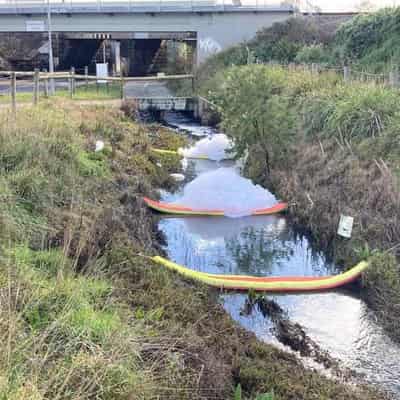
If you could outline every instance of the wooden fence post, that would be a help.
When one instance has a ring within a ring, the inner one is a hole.
[[[124,100],[125,97],[124,92],[124,79],[123,75],[121,75],[120,82],[120,94],[121,100]]]
[[[196,84],[194,75],[191,79],[192,93],[192,95],[194,95],[196,91]]]
[[[317,75],[318,73],[318,64],[314,63],[312,63],[311,66],[311,71],[313,75]]]
[[[11,89],[11,101],[12,111],[15,115],[16,113],[16,91],[17,87],[16,82],[16,74],[15,72],[11,72],[11,83],[10,81]]]
[[[85,89],[88,90],[89,83],[88,80],[88,66],[86,66],[84,67],[85,83]]]
[[[69,91],[70,97],[72,100],[75,90],[75,77],[74,79],[75,72],[75,68],[73,67],[71,67],[69,75]]]
[[[344,82],[348,83],[350,80],[350,67],[348,66],[344,66],[343,68],[343,72]]]
[[[44,80],[44,95],[47,99],[49,96],[49,80],[47,74],[47,69],[43,69],[45,70],[43,71],[46,75],[46,78]]]
[[[73,67],[71,67],[72,79],[72,93],[73,97],[75,95],[76,87],[75,72],[75,68]]]
[[[40,77],[39,73],[40,75],[39,69],[36,68],[34,71],[34,94],[33,99],[34,105],[37,105],[39,100],[39,93]]]
[[[399,86],[399,71],[397,66],[394,66],[390,72],[389,75],[389,83],[392,88],[398,88]]]

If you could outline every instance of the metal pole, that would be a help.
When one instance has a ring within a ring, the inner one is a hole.
[[[50,0],[47,0],[47,22],[48,32],[49,54],[49,73],[52,74],[54,73],[54,62],[53,53],[52,36],[51,17],[51,13]],[[55,93],[55,83],[54,78],[50,78],[50,95],[54,95]]]

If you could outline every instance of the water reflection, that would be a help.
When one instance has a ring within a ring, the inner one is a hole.
[[[160,218],[159,227],[166,236],[168,243],[166,250],[170,259],[193,269],[212,273],[247,274],[263,276],[272,275],[276,276],[293,275],[307,276],[314,275],[327,275],[337,273],[337,267],[318,252],[314,251],[308,240],[294,231],[285,218],[281,216],[260,216],[234,219],[228,218],[204,218],[200,217],[178,218]],[[287,312],[290,319],[302,325],[308,336],[334,357],[341,360],[345,366],[365,375],[368,381],[394,393],[396,398],[400,398],[400,349],[382,331],[365,305],[357,294],[346,289],[322,293],[275,295],[271,297]],[[272,333],[271,321],[257,312],[244,316],[240,311],[243,307],[247,295],[240,293],[230,293],[220,296],[225,308],[241,325],[254,332],[262,339],[282,347]],[[189,164],[187,172],[188,180],[202,173],[218,167],[217,163],[201,161]],[[170,201],[179,195],[164,194],[164,200]]]
[[[270,228],[277,226],[276,234],[272,235],[267,230],[259,229],[253,226],[249,226],[244,229],[237,235],[226,241],[226,249],[237,267],[237,271],[243,274],[252,275],[268,275],[272,272],[275,264],[281,270],[284,265],[288,262],[293,255],[294,251],[291,242],[285,240],[285,229],[279,229],[279,219],[277,224],[271,224]],[[284,221],[282,218],[280,221]]]
[[[313,250],[306,238],[298,236],[291,228],[283,217],[265,216],[267,217],[250,217],[238,219],[220,218],[162,218],[158,226],[168,239],[168,257],[179,263],[200,271],[231,274],[247,274],[263,276],[272,275],[298,275],[303,276],[332,274],[337,272],[335,265],[327,261],[323,255]],[[340,290],[333,292],[306,294],[273,295],[273,299],[288,313],[290,319],[301,324],[311,338],[323,348],[342,361],[343,365],[365,375],[368,381],[381,385],[400,395],[400,351],[398,346],[391,342],[374,322],[363,302],[353,293],[348,290]],[[276,340],[271,330],[272,326],[270,321],[257,312],[247,316],[240,314],[247,295],[239,293],[222,295],[224,307],[241,325],[254,332],[262,339],[276,344]]]
[[[199,270],[218,273],[246,274],[263,276],[268,275],[287,275],[300,276],[323,275],[335,272],[335,266],[327,261],[310,247],[306,238],[297,235],[288,226],[285,217],[264,216],[234,219],[228,218],[191,217],[187,218],[162,218],[158,226],[168,239],[168,253],[173,257],[175,261]]]

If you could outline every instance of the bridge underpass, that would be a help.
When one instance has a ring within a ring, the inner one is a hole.
[[[237,0],[232,3],[215,3],[211,1],[134,1],[88,0],[84,2],[76,0],[63,1],[53,0],[31,0],[27,2],[20,0],[0,0],[0,33],[8,34],[13,33],[26,36],[39,35],[45,40],[47,28],[47,11],[50,10],[54,43],[54,49],[58,63],[65,70],[73,63],[75,68],[79,68],[88,63],[87,59],[98,60],[108,58],[116,70],[120,69],[128,75],[142,75],[160,72],[172,73],[187,72],[211,55],[233,45],[253,37],[258,30],[284,20],[291,16],[294,10],[291,6],[269,0],[267,4],[257,1],[255,5],[243,5]],[[183,65],[175,61],[187,57]],[[105,54],[101,47],[103,43],[107,44]],[[112,52],[119,53],[119,57],[113,57]]]
[[[83,72],[85,66],[89,67],[89,73],[96,73],[96,63],[108,63],[110,75],[139,76],[154,75],[160,72],[170,74],[189,73],[193,72],[196,56],[196,33],[160,32],[145,35],[126,32],[100,34],[93,32],[65,32],[53,34],[53,51],[56,70],[65,71],[73,67],[78,71]],[[26,44],[21,50],[21,55],[10,59],[10,69],[23,70],[32,70],[37,67],[42,69],[48,67],[48,42],[47,35],[42,33],[18,33],[15,38],[24,43],[29,39],[31,43],[30,49],[26,50]],[[8,53],[11,54],[11,47],[15,53],[16,43],[9,39],[10,34],[0,33],[0,44],[8,41],[10,49]]]
[[[52,23],[53,50],[58,68],[65,70],[72,66],[79,70],[88,65],[93,73],[95,63],[106,61],[110,66],[110,72],[116,75],[133,76],[155,75],[162,71],[168,75],[174,74],[191,73],[196,66],[210,56],[228,47],[251,38],[261,29],[288,18],[293,14],[293,8],[283,3],[246,5],[241,5],[240,0],[236,0],[231,4],[219,4],[208,1],[172,1],[146,2],[99,0],[83,3],[77,0],[63,1],[51,0],[47,3],[41,0],[30,0],[28,4],[20,0],[0,0],[0,35],[13,33],[26,37],[36,35],[40,36],[41,60],[46,64],[47,19],[45,14],[50,11]],[[148,109],[167,110],[171,109],[195,111],[197,99],[190,97],[175,97],[170,93],[165,93],[167,86],[148,85],[141,89],[129,83],[125,88],[125,97],[134,98],[140,109]],[[144,91],[141,95],[138,90]]]
[[[191,73],[195,64],[196,50],[196,33],[187,32],[156,32],[151,34],[123,32],[99,34],[94,32],[69,32],[55,35],[57,44],[55,50],[56,57],[59,61],[57,69],[68,70],[71,66],[79,69],[89,66],[89,72],[95,72],[95,62],[107,62],[110,66],[110,70],[114,72],[113,75],[138,76],[152,75],[162,72],[170,74]]]

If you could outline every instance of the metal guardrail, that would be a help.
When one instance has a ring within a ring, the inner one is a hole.
[[[131,0],[120,1],[106,0],[50,0],[50,7],[51,13],[57,14],[96,13],[129,13],[136,12],[140,13],[153,12],[236,12],[256,11],[277,12],[293,12],[294,8],[287,4],[278,0],[253,0],[242,5],[237,5],[228,0],[215,1],[205,0],[161,0],[157,1],[151,0],[143,0],[139,1]],[[48,0],[0,0],[0,14],[47,14]]]

